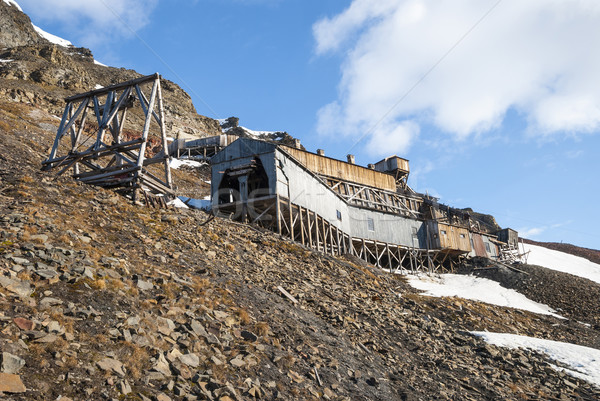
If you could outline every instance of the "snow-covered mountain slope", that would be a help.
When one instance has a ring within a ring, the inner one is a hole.
[[[529,251],[527,262],[529,264],[537,265],[562,272],[585,278],[600,284],[600,265],[583,258],[565,253],[549,249],[536,245],[524,244],[525,252]]]
[[[417,276],[411,275],[407,276],[410,285],[419,290],[426,291],[423,295],[440,297],[456,297],[483,302],[495,305],[515,308],[525,310],[536,313],[550,315],[561,318],[562,317],[554,313],[555,310],[546,305],[530,300],[525,296],[514,290],[505,288],[498,283],[492,280],[475,276],[454,274],[444,274],[439,276]]]
[[[54,35],[47,32],[37,26],[33,24],[32,25],[36,32],[43,38],[54,44],[56,44],[65,47],[71,47],[74,45],[69,41],[67,40]]]
[[[481,337],[487,342],[500,347],[511,348],[511,349],[520,348],[526,349],[547,355],[550,359],[568,368],[550,365],[555,369],[566,373],[595,385],[600,388],[600,350],[568,343],[554,341],[512,334],[506,333],[472,332],[472,334]]]

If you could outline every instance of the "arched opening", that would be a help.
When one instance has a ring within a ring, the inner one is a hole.
[[[239,183],[238,178],[234,176],[230,176],[228,172],[226,172],[219,186],[218,195],[218,204],[223,204],[232,203],[240,200]]]
[[[247,182],[248,190],[248,198],[250,199],[262,197],[270,194],[269,187],[269,181],[268,176],[259,157],[254,157],[253,163],[255,166],[248,176]]]

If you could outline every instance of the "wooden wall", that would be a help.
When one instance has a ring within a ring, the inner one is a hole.
[[[432,249],[448,249],[469,252],[471,251],[471,246],[469,232],[466,228],[435,222],[431,222],[429,226],[429,233]]]
[[[395,192],[396,188],[395,180],[393,176],[360,166],[305,151],[298,149],[285,146],[281,146],[281,148],[308,169],[317,174],[333,177],[352,182],[383,189]]]

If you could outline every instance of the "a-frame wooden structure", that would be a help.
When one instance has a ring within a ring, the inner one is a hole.
[[[117,189],[130,197],[135,201],[142,190],[157,194],[173,195],[172,180],[169,165],[169,160],[160,75],[156,73],[151,75],[65,98],[66,105],[49,158],[42,163],[42,170],[58,170],[58,176],[72,168],[74,178],[88,184]]]

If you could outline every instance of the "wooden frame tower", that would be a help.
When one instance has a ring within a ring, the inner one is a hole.
[[[154,74],[66,98],[66,106],[49,156],[42,164],[42,170],[58,170],[57,176],[72,168],[74,178],[84,183],[109,188],[114,188],[135,200],[140,196],[139,191],[168,195],[174,195],[170,168],[160,75]]]

